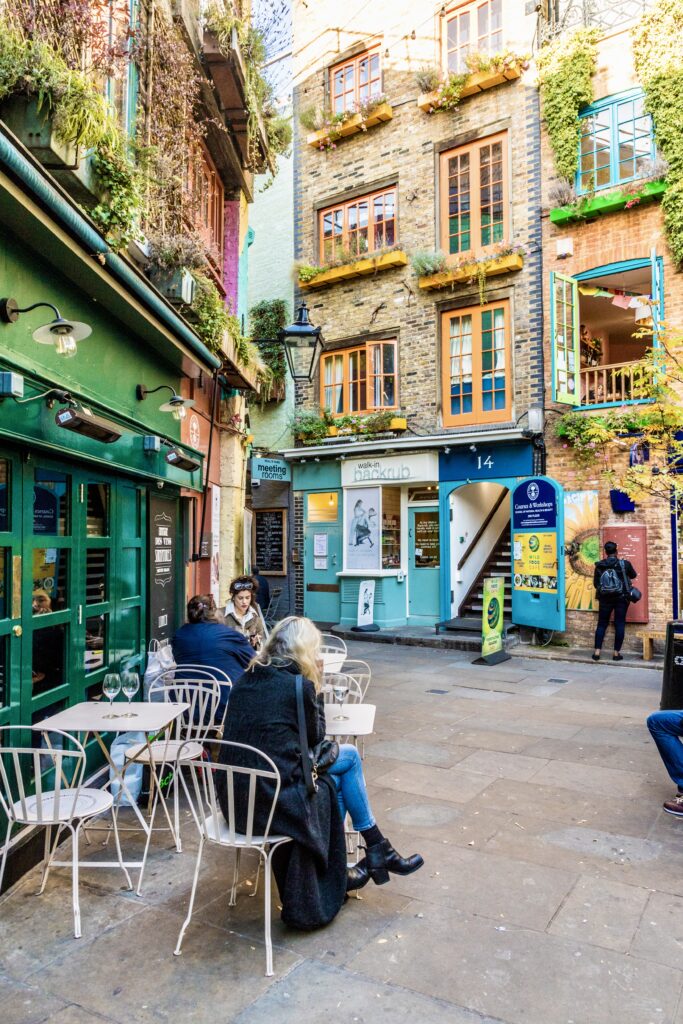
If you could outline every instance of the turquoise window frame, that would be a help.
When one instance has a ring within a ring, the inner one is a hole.
[[[595,184],[593,190],[582,187],[582,138],[578,142],[578,164],[575,180],[576,195],[584,195],[591,191],[597,192],[618,187],[641,177],[638,173],[623,178],[619,178],[619,126],[618,115],[619,105],[643,98],[643,90],[633,89],[594,102],[582,110],[579,115],[580,122],[586,119],[610,111],[609,181],[599,185]],[[653,124],[651,115],[642,114],[650,120],[650,129],[649,133],[650,145],[649,159],[654,160],[656,155]]]
[[[137,111],[139,75],[137,65],[129,58],[126,69],[125,100],[123,112],[124,122],[121,126],[131,141],[134,137]],[[129,26],[131,31],[135,31],[139,10],[139,0],[129,0],[128,7]],[[114,83],[111,77],[106,81],[106,99],[115,113]],[[130,39],[127,47],[130,52]]]
[[[651,291],[655,305],[653,309],[654,328],[653,333],[653,348],[661,347],[659,335],[660,325],[665,318],[663,257],[653,255],[649,258],[639,258],[600,266],[571,276],[578,284],[596,278],[638,269],[651,268]],[[552,391],[552,401],[557,402],[555,366],[555,315],[554,302],[552,301],[554,272],[551,272],[551,297],[550,320]],[[651,399],[636,399],[620,402],[614,402],[586,405],[572,405],[572,410],[581,411],[619,407],[626,405],[651,404]]]

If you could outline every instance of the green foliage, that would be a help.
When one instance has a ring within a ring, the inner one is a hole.
[[[581,28],[570,37],[562,36],[541,49],[537,57],[537,63],[543,110],[558,175],[571,182],[577,172],[580,130],[578,116],[581,109],[593,101],[592,76],[595,70],[597,57],[596,42],[598,35],[597,30]]]
[[[400,246],[396,246],[383,248],[372,253],[363,252],[359,253],[351,253],[347,248],[339,247],[336,258],[328,260],[325,264],[316,265],[300,262],[294,262],[294,270],[298,283],[307,283],[330,269],[350,265],[364,259],[369,259],[376,265],[381,257],[391,252],[400,251]]]
[[[387,97],[383,94],[379,94],[344,111],[334,112],[327,107],[323,107],[316,105],[308,105],[302,108],[299,114],[299,120],[303,127],[309,131],[324,132],[324,136],[318,141],[318,149],[323,150],[329,150],[336,149],[336,143],[342,137],[340,129],[350,119],[360,114],[360,131],[367,131],[366,122],[378,107],[387,102]]]
[[[328,410],[322,410],[318,413],[302,411],[296,414],[292,422],[293,434],[306,445],[317,444],[328,437],[328,428],[336,427],[340,436],[372,436],[385,433],[391,429],[391,422],[401,414],[395,410],[384,410],[364,415],[349,414],[333,417]]]
[[[415,82],[420,92],[425,93],[436,91],[441,83],[442,79],[441,70],[434,66],[424,66],[417,71],[415,75]]]
[[[446,271],[448,268],[446,255],[440,250],[430,250],[422,249],[416,251],[411,258],[411,266],[417,277],[429,276]]]
[[[417,72],[415,79],[418,89],[423,93],[437,93],[428,111],[431,115],[438,112],[455,110],[460,103],[465,86],[469,78],[474,74],[486,72],[495,72],[502,73],[513,69],[524,70],[529,66],[529,57],[508,50],[490,55],[477,52],[468,53],[465,59],[467,70],[461,73],[451,72],[444,77],[440,69],[432,67],[424,67]]]
[[[206,246],[203,240],[197,235],[191,232],[184,232],[179,234],[159,232],[155,232],[148,235],[149,251],[149,268],[170,271],[179,269],[196,270],[206,267]]]
[[[306,445],[319,443],[328,436],[328,428],[333,422],[332,417],[327,413],[303,412],[295,413],[291,424],[294,435]]]
[[[428,111],[431,114],[439,112],[450,111],[455,110],[460,102],[465,85],[470,76],[470,72],[460,73],[461,74],[450,73],[439,85],[435,91],[436,95]]]
[[[272,398],[280,400],[285,398],[286,368],[286,359],[282,344],[278,340],[279,333],[286,325],[288,317],[288,303],[281,298],[271,300],[264,300],[251,308],[249,316],[251,336],[263,362],[270,371],[272,376],[271,384],[267,395],[263,394],[266,401]]]
[[[91,216],[102,232],[110,245],[115,249],[125,248],[132,240],[141,237],[138,225],[143,204],[142,199],[139,174],[129,159],[121,143],[115,147],[102,145],[92,153],[93,170],[103,193],[99,203],[91,212]]]
[[[196,282],[195,296],[192,306],[193,312],[196,319],[195,328],[196,332],[211,351],[218,354],[223,351],[223,338],[226,332],[235,338],[241,336],[237,319],[231,315],[213,282],[205,275],[197,273],[193,275]]]
[[[668,164],[667,178],[668,188],[662,200],[667,239],[673,259],[679,267],[683,266],[683,0],[660,0],[644,15],[632,31],[635,69],[645,92],[645,110],[652,115],[656,142]]]

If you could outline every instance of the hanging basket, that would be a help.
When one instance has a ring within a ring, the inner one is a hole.
[[[618,489],[610,489],[610,501],[613,512],[618,513],[633,512],[636,507],[635,502],[624,492]]]

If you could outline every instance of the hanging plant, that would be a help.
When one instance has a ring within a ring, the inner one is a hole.
[[[596,41],[599,35],[596,29],[581,28],[568,38],[564,36],[543,47],[537,56],[538,78],[542,102],[542,112],[545,120],[558,174],[567,181],[573,181],[578,167],[580,128],[578,116],[581,109],[593,101],[592,77],[595,70],[597,58]]]
[[[272,398],[279,400],[284,399],[287,367],[283,348],[278,339],[279,332],[285,327],[288,319],[288,305],[284,299],[263,300],[252,308],[249,314],[250,334],[266,367],[270,368],[272,375],[271,387],[266,401]]]
[[[683,267],[683,0],[660,0],[640,20],[632,31],[632,40],[635,69],[645,93],[645,109],[653,118],[655,140],[668,164],[666,174],[667,190],[662,199],[666,234],[672,257],[679,267]]]

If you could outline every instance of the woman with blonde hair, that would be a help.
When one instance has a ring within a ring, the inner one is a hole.
[[[282,920],[296,928],[310,930],[330,922],[343,904],[346,892],[363,887],[372,878],[377,885],[389,881],[389,872],[408,875],[423,865],[420,855],[402,859],[380,831],[371,812],[358,751],[352,744],[341,744],[338,758],[326,773],[318,776],[316,792],[307,789],[303,761],[325,736],[325,720],[322,687],[321,634],[308,618],[290,616],[276,625],[261,652],[232,689],[225,739],[259,748],[274,761],[281,775],[281,788],[271,827],[272,833],[291,836],[294,842],[282,845],[272,860],[282,904]],[[347,812],[365,841],[366,857],[347,871],[343,821]],[[296,676],[303,676],[303,705],[308,749],[301,750],[296,691]],[[263,799],[261,809],[257,800],[255,829],[264,825],[270,805]],[[227,818],[227,793],[218,784],[218,794],[223,812]],[[234,764],[234,748],[227,747],[225,757]]]

